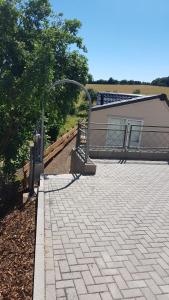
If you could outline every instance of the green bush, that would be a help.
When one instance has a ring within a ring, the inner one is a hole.
[[[88,90],[91,97],[92,103],[95,101],[96,101],[97,97],[97,92],[93,89],[92,88],[88,89]]]
[[[80,104],[78,109],[79,111],[83,111],[88,109],[88,102],[84,101],[86,102],[83,102]]]
[[[141,93],[140,89],[135,89],[133,92],[133,94],[140,94]]]

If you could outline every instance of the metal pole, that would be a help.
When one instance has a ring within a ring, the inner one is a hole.
[[[76,149],[79,147],[80,143],[80,122],[78,121],[77,131],[76,144]]]
[[[43,157],[44,155],[44,98],[42,98],[41,101],[41,140],[40,155],[40,159],[42,166],[42,174],[44,171]]]
[[[129,134],[128,141],[128,145],[127,146],[129,150],[130,148],[131,136],[132,132],[133,128],[132,130],[133,125],[129,125]]]
[[[127,141],[127,127],[129,126],[125,125],[124,135],[123,146],[123,150],[124,148],[126,152],[127,149],[126,145]]]

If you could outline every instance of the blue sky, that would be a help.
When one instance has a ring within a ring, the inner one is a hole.
[[[169,0],[50,0],[54,11],[59,12],[63,12],[65,18],[77,18],[82,22],[82,26],[80,33],[88,50],[87,56],[89,64],[90,73],[94,76],[94,79],[107,79],[110,77],[117,79],[130,79],[146,81],[150,81],[158,77],[169,76]]]

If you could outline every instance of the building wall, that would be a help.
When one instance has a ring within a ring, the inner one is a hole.
[[[109,116],[115,117],[132,119],[143,120],[144,122],[144,126],[148,126],[152,125],[159,126],[169,126],[169,108],[166,102],[159,99],[150,100],[139,102],[118,106],[101,109],[94,111],[92,111],[91,116],[91,122],[98,123],[103,123],[107,124]],[[91,123],[91,128],[105,128],[105,130],[91,130],[91,145],[101,146],[106,144],[107,125],[92,125]],[[148,141],[148,133],[143,139]],[[159,138],[156,142],[157,146],[161,142]],[[166,138],[167,134],[163,137]],[[156,135],[160,137],[160,134]],[[168,131],[168,129],[164,129]]]

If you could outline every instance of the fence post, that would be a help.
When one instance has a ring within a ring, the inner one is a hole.
[[[34,180],[35,164],[35,146],[31,146],[30,151],[30,166],[29,181],[29,195],[32,196],[34,195]]]
[[[127,150],[127,130],[128,126],[126,125],[125,124],[124,137],[123,144],[123,148],[126,152]]]
[[[85,162],[86,164],[89,156],[89,149],[88,134],[88,130],[90,130],[90,128],[84,127],[85,133],[86,142],[84,147],[85,153]]]
[[[80,143],[80,122],[78,121],[77,133],[76,142],[76,149],[79,147]]]
[[[134,125],[129,125],[129,135],[128,139],[127,148],[130,148],[131,137],[132,131],[132,126]]]

